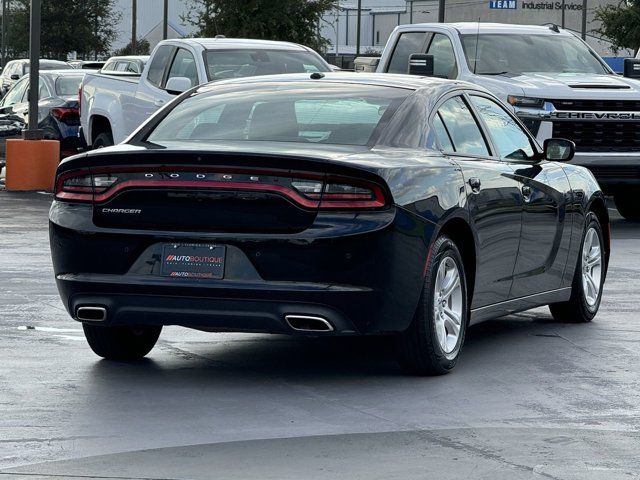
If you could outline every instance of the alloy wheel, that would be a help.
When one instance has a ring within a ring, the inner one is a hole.
[[[595,228],[591,227],[586,233],[582,250],[582,284],[586,303],[591,307],[595,306],[598,300],[602,281],[602,249],[599,235]]]
[[[439,265],[435,281],[433,308],[435,323],[437,340],[440,347],[444,353],[448,354],[454,351],[457,345],[461,332],[462,324],[462,309],[463,303],[459,269],[453,258],[449,257],[445,257]]]

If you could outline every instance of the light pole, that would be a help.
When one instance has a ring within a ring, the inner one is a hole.
[[[5,22],[6,14],[7,0],[2,0],[2,10],[1,33],[1,40],[2,44],[1,57],[1,65],[3,69],[6,62],[6,31]]]
[[[587,17],[587,0],[583,0],[582,5],[582,40],[586,40]]]
[[[137,0],[132,0],[132,27],[131,50],[133,55],[137,54],[137,34],[136,30],[137,26]]]
[[[39,67],[40,45],[41,19],[41,0],[31,0],[30,11],[30,55],[29,90],[29,112],[28,125],[27,129],[22,132],[23,139],[28,140],[39,140],[43,138],[43,131],[38,129],[38,119],[39,115],[38,108],[39,84]]]
[[[356,34],[357,37],[356,42],[356,55],[357,57],[360,53],[360,49],[361,39],[360,40],[361,33],[361,0],[358,0],[357,5],[357,11]]]
[[[168,0],[164,0],[163,19],[163,40],[166,40],[168,37]]]
[[[445,19],[445,0],[439,0],[438,18],[438,22],[440,23],[444,23]]]

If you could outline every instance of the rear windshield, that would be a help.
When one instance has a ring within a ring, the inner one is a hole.
[[[270,141],[351,145],[368,145],[379,123],[386,123],[401,101],[409,94],[410,90],[385,87],[361,85],[341,85],[328,83],[313,85],[313,90],[308,83],[295,86],[257,86],[253,84],[227,89],[218,89],[186,98],[161,120],[146,140],[158,144],[168,141]]]
[[[205,52],[208,80],[215,80],[274,74],[315,72],[320,71],[325,72],[329,69],[315,53],[305,51],[272,50],[258,49],[239,49],[235,50],[209,50]]]
[[[61,76],[56,79],[55,84],[55,88],[57,96],[77,96],[80,85],[82,81],[83,77],[81,74],[76,76]]]
[[[68,69],[74,68],[66,62],[48,61],[43,61],[41,60],[39,64],[39,70],[47,70]],[[24,69],[25,74],[30,73],[30,64],[26,63]]]

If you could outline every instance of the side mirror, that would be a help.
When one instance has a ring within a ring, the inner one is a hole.
[[[571,160],[575,154],[575,143],[569,140],[558,138],[551,138],[545,140],[543,145],[544,155],[547,160],[563,162]]]
[[[624,63],[624,74],[623,72],[624,77],[640,79],[640,59],[625,58]]]
[[[172,77],[166,82],[165,90],[169,93],[174,95],[178,95],[190,89],[192,85],[190,79],[186,77]]]
[[[415,53],[410,55],[408,65],[408,73],[411,75],[430,76],[434,76],[434,56],[427,54],[421,54]]]
[[[20,78],[21,77],[17,74],[12,74],[10,77],[11,80],[19,80]]]

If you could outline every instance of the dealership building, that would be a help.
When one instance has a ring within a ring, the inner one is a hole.
[[[492,22],[535,25],[556,24],[582,35],[583,9],[583,0],[445,0],[444,16],[445,22]],[[439,17],[439,0],[362,0],[361,28],[360,43],[362,52],[382,49],[392,31],[397,25],[414,23],[437,22]],[[357,0],[342,0],[338,8],[325,14],[321,23],[321,34],[331,42],[330,53],[353,54],[356,49],[357,15]],[[608,4],[617,4],[619,0],[587,0],[585,39],[599,53],[604,56],[613,56],[609,42],[601,39],[595,31],[600,25],[594,18],[595,8]],[[628,56],[632,52],[618,52],[619,56]]]

